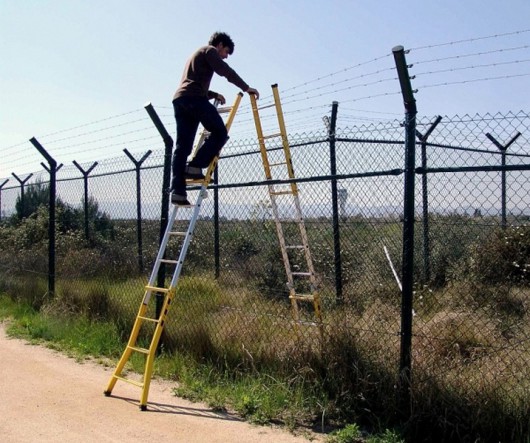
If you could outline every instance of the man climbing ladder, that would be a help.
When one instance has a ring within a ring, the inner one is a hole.
[[[209,45],[199,48],[191,57],[186,64],[180,84],[173,98],[173,104],[177,128],[176,148],[174,153],[172,168],[171,200],[173,204],[186,206],[190,204],[187,198],[185,179],[203,179],[202,169],[208,166],[216,155],[217,156],[228,139],[227,132],[223,123],[213,105],[208,101],[212,98],[218,100],[222,105],[226,102],[224,96],[208,89],[214,72],[224,77],[242,90],[259,99],[259,94],[257,90],[248,86],[238,74],[223,60],[234,52],[234,42],[226,33],[215,33],[210,37]],[[198,151],[192,160],[186,165],[187,159],[191,152],[194,140],[199,123],[210,133],[204,144]]]
[[[192,239],[195,226],[199,216],[203,199],[206,195],[208,187],[217,164],[218,157],[215,156],[202,179],[189,179],[187,183],[200,184],[200,189],[195,205],[186,205],[193,211],[186,231],[173,231],[179,209],[187,210],[179,205],[173,206],[164,235],[162,239],[152,272],[145,290],[144,296],[134,323],[130,337],[123,353],[104,393],[106,396],[110,396],[117,381],[121,380],[142,388],[140,403],[140,410],[147,410],[147,401],[154,361],[158,345],[166,320],[171,303],[174,297],[187,252]],[[146,359],[143,377],[140,381],[122,375],[125,366],[133,352],[145,355]],[[156,287],[156,280],[161,264],[173,265],[175,267],[171,281],[168,287]],[[230,129],[243,94],[239,92],[232,108],[219,109],[220,113],[229,112],[225,125],[226,131]],[[182,238],[178,259],[166,259],[165,257],[170,239],[177,239]],[[159,316],[152,314],[154,310],[152,300],[155,293],[164,297]],[[144,348],[139,342],[151,333],[150,345]],[[199,148],[205,137],[201,136],[197,147]]]

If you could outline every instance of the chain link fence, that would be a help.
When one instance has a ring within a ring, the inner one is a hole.
[[[330,134],[325,130],[289,136],[299,194],[321,296],[324,335],[320,333],[311,304],[301,306],[302,322],[293,323],[285,274],[257,140],[229,141],[218,164],[218,184],[211,187],[203,206],[164,335],[164,347],[211,359],[219,358],[232,367],[247,366],[254,370],[273,367],[284,373],[303,373],[326,384],[339,409],[341,404],[376,415],[399,409],[395,394],[400,358],[404,185],[404,129],[398,120],[339,129],[334,133],[336,174],[330,174]],[[479,422],[487,427],[490,420],[493,436],[525,435],[530,413],[530,315],[529,142],[530,116],[523,113],[417,119],[414,261],[414,301],[412,349],[412,416],[431,414],[440,418],[430,432],[451,428],[452,436],[463,434]],[[58,210],[55,300],[46,300],[47,252],[46,209],[37,209],[21,222],[22,185],[1,188],[0,270],[3,289],[15,297],[26,292],[36,306],[48,302],[68,312],[84,312],[96,319],[114,320],[127,337],[158,249],[161,211],[163,152],[156,151],[145,159],[139,170],[139,190],[135,165],[126,157],[97,164],[87,178],[90,215],[82,212],[85,181],[77,168],[64,167],[58,172],[57,196],[64,203]],[[47,183],[47,173],[35,173],[25,185],[25,201],[34,182]],[[280,217],[288,218],[293,208],[279,200]],[[291,256],[294,268],[303,267],[301,257]],[[286,236],[295,235],[295,225],[286,224]],[[83,228],[82,216],[89,220],[88,234]],[[338,194],[332,193],[333,180]]]

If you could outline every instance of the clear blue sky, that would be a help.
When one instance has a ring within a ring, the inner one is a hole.
[[[230,34],[235,42],[235,52],[227,61],[250,85],[258,89],[266,99],[272,83],[278,83],[283,90],[299,93],[296,106],[306,108],[339,101],[339,112],[398,119],[404,110],[400,95],[384,95],[399,92],[391,51],[396,44],[413,49],[406,59],[411,63],[422,62],[412,67],[411,74],[422,74],[413,80],[420,115],[441,115],[528,110],[530,102],[530,0],[449,0],[441,1],[419,0],[307,0],[197,0],[193,1],[165,0],[1,0],[0,5],[0,143],[4,158],[0,160],[0,178],[19,172],[38,170],[42,158],[26,159],[36,151],[28,141],[34,135],[40,140],[50,134],[142,108],[149,101],[169,115],[172,95],[178,83],[187,57],[198,47],[205,44],[213,31],[221,30]],[[221,78],[215,78],[211,87],[231,99],[238,89]],[[54,153],[54,146],[51,140],[46,147],[63,162],[72,162],[68,154],[82,155],[75,147]],[[120,155],[122,147],[104,153],[110,157]],[[511,34],[503,37],[479,39],[484,36]],[[453,83],[446,86],[434,86],[445,82]],[[469,42],[439,45],[464,40]],[[317,113],[328,112],[327,107]]]

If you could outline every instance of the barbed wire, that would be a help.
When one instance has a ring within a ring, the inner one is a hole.
[[[390,55],[385,53],[385,55],[379,56],[370,60],[353,65],[342,69],[316,78],[288,88],[283,91],[285,93],[311,84],[325,79],[351,70],[363,66],[367,65],[386,58]]]
[[[530,29],[521,30],[505,33],[500,34],[496,34],[459,40],[428,45],[410,48],[409,51],[417,51],[427,49],[429,49],[446,46],[450,46],[479,41],[489,39],[495,38],[499,38],[521,34],[530,32]]]
[[[520,46],[515,47],[498,49],[471,53],[454,55],[433,59],[425,60],[421,60],[413,63],[410,67],[420,64],[425,64],[450,60],[467,58],[472,57],[488,55],[507,52],[516,51],[524,49],[529,49],[530,45],[526,45]]]
[[[530,73],[524,73],[522,74],[515,74],[493,77],[488,77],[475,79],[471,79],[458,81],[442,82],[442,83],[423,85],[418,87],[418,90],[435,87],[446,86],[458,84],[463,84],[479,82],[486,81],[506,79],[521,77],[528,76],[530,75]]]
[[[458,71],[476,69],[488,67],[496,67],[506,65],[510,65],[530,62],[530,59],[525,59],[523,60],[516,60],[504,62],[492,63],[486,64],[465,66],[463,67],[449,68],[431,71],[427,71],[414,74],[417,79],[418,76],[436,74],[450,72],[454,72]]]
[[[340,75],[348,74],[357,69],[364,68],[389,59],[392,54],[385,54],[289,87],[282,91],[282,106],[290,128],[308,127],[312,124],[320,126],[322,117],[329,114],[331,103],[322,103],[323,98],[335,95],[340,99],[341,110],[348,112],[348,108],[341,106],[356,102],[373,100],[401,94],[401,91],[394,91],[387,87],[391,81],[398,85],[397,76],[387,77],[380,75],[395,69],[388,66],[340,79]],[[147,116],[140,118],[129,118],[140,112],[145,112],[144,108],[139,108],[40,136],[50,147],[51,152],[68,152],[70,156],[99,152],[111,148],[159,138]],[[524,58],[463,66],[443,66],[442,63],[460,59],[526,50],[530,45],[523,45],[452,55],[414,62],[411,67],[430,63],[441,65],[431,70],[417,73],[416,77],[427,79],[430,75],[492,69],[496,70],[506,67],[522,66],[530,61],[530,58]],[[478,78],[469,78],[433,83],[425,83],[417,88],[420,92],[423,89],[527,77],[530,73],[518,71],[499,75],[488,75]],[[502,39],[506,37],[528,33],[530,29],[478,37],[410,48],[410,52],[476,42],[489,39]],[[250,105],[246,100],[241,106],[237,116],[237,127],[232,128],[232,134],[239,136],[243,134],[255,134]],[[14,164],[23,160],[28,154],[18,148],[28,145],[28,140],[2,149],[5,163]],[[385,121],[384,118],[367,117],[367,114],[379,112],[388,115],[401,115],[387,112],[357,109],[352,111],[366,114],[361,117],[340,113],[340,121]],[[158,106],[164,125],[174,130],[174,118],[171,106]],[[143,138],[134,137],[138,134],[149,130],[154,131],[154,136]],[[263,96],[260,102],[261,106],[271,103],[272,95]],[[355,83],[358,79],[377,77],[372,81]],[[110,126],[104,123],[118,119],[126,119]],[[264,116],[263,120],[268,123],[273,117]],[[107,143],[120,138],[124,140],[119,143]],[[69,132],[74,133],[60,138],[53,138]],[[128,131],[118,131],[116,129],[130,127]],[[75,139],[79,142],[61,144]],[[109,134],[101,137],[93,137],[97,134]],[[92,146],[88,153],[86,146]]]

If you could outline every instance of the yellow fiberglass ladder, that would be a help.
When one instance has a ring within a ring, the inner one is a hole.
[[[289,144],[277,84],[273,84],[272,88],[274,103],[258,107],[255,95],[250,95],[253,115],[266,179],[275,182],[268,185],[272,211],[275,223],[286,274],[293,317],[298,326],[300,322],[300,310],[297,302],[309,302],[313,304],[315,318],[322,332],[322,325],[320,296],[317,290],[317,282],[308,241],[308,237],[302,214],[298,188],[295,178]],[[279,132],[264,136],[259,111],[273,106],[276,110]],[[281,139],[282,149],[268,149],[266,144],[270,139]],[[294,223],[298,226],[298,234],[293,234],[287,225]],[[304,257],[296,257],[296,251]],[[276,175],[273,179],[273,169]],[[289,233],[289,240],[285,237]],[[287,215],[281,214],[286,212],[287,207]],[[300,264],[295,264],[296,259]]]
[[[104,393],[106,396],[110,396],[117,381],[121,380],[142,388],[140,403],[140,409],[144,411],[147,409],[147,401],[155,357],[160,338],[164,327],[170,306],[175,295],[179,279],[187,252],[192,239],[195,226],[199,216],[202,200],[207,196],[207,189],[217,164],[218,156],[211,161],[203,180],[187,180],[187,183],[201,185],[195,204],[188,207],[181,207],[174,205],[171,210],[167,225],[148,283],[145,287],[145,293],[131,332],[130,338]],[[122,375],[125,366],[133,352],[146,355],[144,374],[139,379]],[[168,287],[156,287],[156,280],[161,264],[174,265],[174,271]],[[229,113],[225,123],[228,131],[232,124],[243,94],[239,92],[232,107],[218,108],[219,113]],[[173,231],[177,218],[177,213],[180,209],[185,210],[192,209],[192,215],[188,222],[186,217],[187,231]],[[170,240],[181,238],[180,251],[176,260],[165,259]],[[163,297],[163,301],[159,316],[154,315],[155,309],[152,294],[158,294]],[[138,337],[147,335],[151,337],[148,347],[143,347]],[[203,143],[207,133],[203,130],[197,144],[199,147]]]

